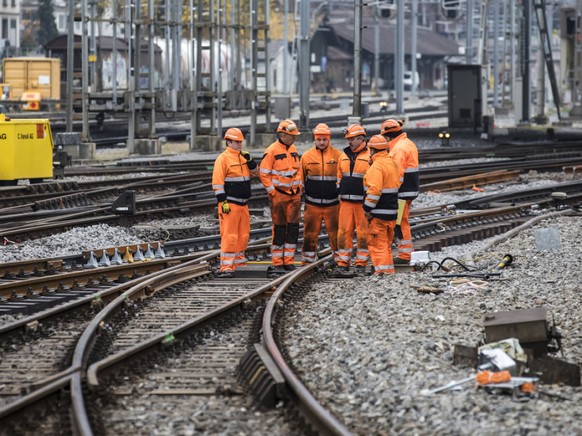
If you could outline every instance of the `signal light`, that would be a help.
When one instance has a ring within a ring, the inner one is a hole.
[[[390,19],[395,18],[396,14],[396,9],[395,0],[384,0],[382,1],[378,1],[377,3],[375,12],[377,17],[383,19]]]
[[[458,0],[441,0],[440,10],[441,14],[445,19],[450,20],[454,20],[460,18],[461,14],[461,2]]]
[[[442,147],[443,146],[449,146],[450,144],[451,133],[448,130],[444,129],[438,133],[438,138],[440,139]]]

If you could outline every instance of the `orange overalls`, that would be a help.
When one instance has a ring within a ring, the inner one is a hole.
[[[300,159],[295,145],[288,146],[277,140],[265,150],[260,166],[260,178],[270,197],[271,207],[271,213],[273,224],[271,253],[273,266],[293,265],[299,233],[299,227],[301,203],[301,189],[302,181]]]
[[[218,215],[220,226],[221,242],[220,265],[220,271],[234,271],[239,266],[246,264],[245,251],[247,247],[250,233],[250,217],[247,204],[251,194],[250,176],[259,174],[255,162],[253,170],[249,169],[248,162],[241,156],[240,151],[227,147],[225,151],[218,156],[214,165],[212,181],[213,190],[218,201]],[[221,204],[225,199],[232,209],[227,215],[222,212]]]
[[[322,220],[324,223],[334,257],[337,257],[337,239],[339,208],[339,202],[337,190],[337,175],[339,159],[341,152],[330,145],[325,150],[321,150],[316,147],[311,148],[302,156],[301,161],[305,195],[304,225],[303,264],[311,263],[317,261],[318,241]]]
[[[367,266],[369,258],[369,252],[367,246],[368,222],[364,214],[363,204],[364,200],[364,193],[363,178],[369,167],[370,153],[367,147],[362,148],[359,152],[354,153],[348,146],[341,155],[337,176],[339,186],[340,204],[338,238],[338,257],[337,264],[341,267],[349,267],[353,253],[353,239],[355,230],[357,240],[356,245],[357,247],[355,261],[356,266]]]
[[[371,213],[373,217],[369,222],[367,243],[375,274],[391,274],[395,273],[391,248],[398,210],[398,191],[401,185],[400,169],[395,161],[391,159],[387,151],[383,150],[375,153],[371,158],[373,162],[364,177],[364,187],[366,191],[366,198],[364,204],[364,210]]]
[[[408,138],[406,132],[389,141],[390,157],[395,160],[403,171],[403,182],[398,193],[398,198],[406,201],[400,225],[403,238],[398,241],[398,258],[408,261],[410,261],[413,248],[412,237],[409,219],[411,204],[414,199],[419,195],[419,172],[418,153],[417,148],[413,142]]]

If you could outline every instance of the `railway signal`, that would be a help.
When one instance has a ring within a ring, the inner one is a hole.
[[[443,17],[448,20],[454,20],[459,19],[462,15],[462,7],[461,9],[462,4],[466,4],[466,2],[461,0],[441,0],[440,12]]]
[[[396,17],[396,12],[397,8],[396,7],[395,0],[380,0],[376,2],[376,8],[375,12],[377,17],[381,19],[392,19]]]

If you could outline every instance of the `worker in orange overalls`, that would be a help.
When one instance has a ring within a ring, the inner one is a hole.
[[[344,131],[344,137],[348,139],[349,146],[345,148],[340,157],[337,176],[339,188],[340,204],[338,238],[338,258],[337,263],[339,272],[348,272],[353,253],[353,243],[354,231],[357,237],[355,262],[357,274],[363,275],[369,260],[369,255],[367,244],[368,222],[363,211],[364,193],[363,178],[369,167],[370,153],[367,146],[367,137],[365,129],[361,125],[353,124]]]
[[[304,223],[303,264],[313,263],[317,260],[318,238],[323,220],[329,238],[329,242],[335,258],[337,256],[337,239],[339,208],[339,201],[337,189],[337,178],[338,164],[341,152],[332,146],[330,141],[331,133],[329,127],[322,123],[316,126],[313,132],[315,145],[304,154],[301,159],[301,164],[305,196]]]
[[[250,177],[258,175],[258,166],[248,151],[242,150],[244,136],[239,128],[229,128],[224,135],[227,149],[217,157],[214,165],[212,181],[213,190],[218,201],[218,214],[220,226],[221,241],[220,268],[216,275],[222,277],[233,277],[236,268],[246,264],[245,251],[247,247],[250,233],[250,216],[247,203],[251,195],[251,188]]]
[[[405,122],[401,120],[388,119],[384,121],[381,127],[381,134],[389,141],[389,154],[398,164],[403,172],[403,182],[399,190],[398,195],[402,217],[395,229],[395,233],[398,240],[398,254],[395,263],[405,265],[409,263],[413,249],[412,236],[409,220],[410,210],[412,202],[419,194],[419,170],[418,151],[416,146],[401,129]]]
[[[364,188],[366,192],[366,198],[363,206],[366,217],[369,221],[367,241],[375,275],[384,274],[391,274],[395,273],[391,248],[398,212],[398,191],[402,183],[399,166],[388,154],[388,141],[381,135],[372,136],[368,143],[372,163],[364,177]]]
[[[280,122],[277,128],[277,141],[271,144],[265,151],[260,166],[260,178],[269,195],[271,208],[271,214],[273,223],[271,253],[272,257],[273,273],[283,273],[294,269],[294,259],[299,233],[299,227],[301,203],[301,194],[302,180],[300,158],[294,143],[296,138],[300,133],[296,125],[292,120],[287,119]]]

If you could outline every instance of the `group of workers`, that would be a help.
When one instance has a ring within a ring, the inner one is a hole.
[[[332,146],[330,128],[325,124],[318,124],[313,131],[314,146],[300,156],[294,143],[300,133],[296,124],[288,119],[280,122],[277,128],[277,140],[266,149],[259,166],[248,152],[242,149],[244,135],[239,128],[229,128],[225,134],[226,149],[215,161],[212,183],[218,204],[221,240],[220,267],[216,274],[221,277],[233,277],[236,269],[246,263],[245,253],[250,234],[250,217],[247,204],[251,194],[251,176],[258,175],[269,197],[272,221],[272,273],[279,274],[295,269],[295,256],[299,238],[302,198],[304,196],[302,265],[317,261],[319,233],[324,222],[337,271],[348,274],[353,264],[356,275],[364,275],[370,259],[374,275],[394,274],[394,264],[409,264],[413,249],[409,218],[411,203],[419,194],[418,150],[402,129],[404,121],[389,118],[381,124],[380,133],[369,138],[364,128],[357,123],[342,131],[349,145],[342,151]],[[398,256],[393,259],[391,246],[395,235],[398,240]],[[356,240],[356,248],[354,257],[354,236]]]

